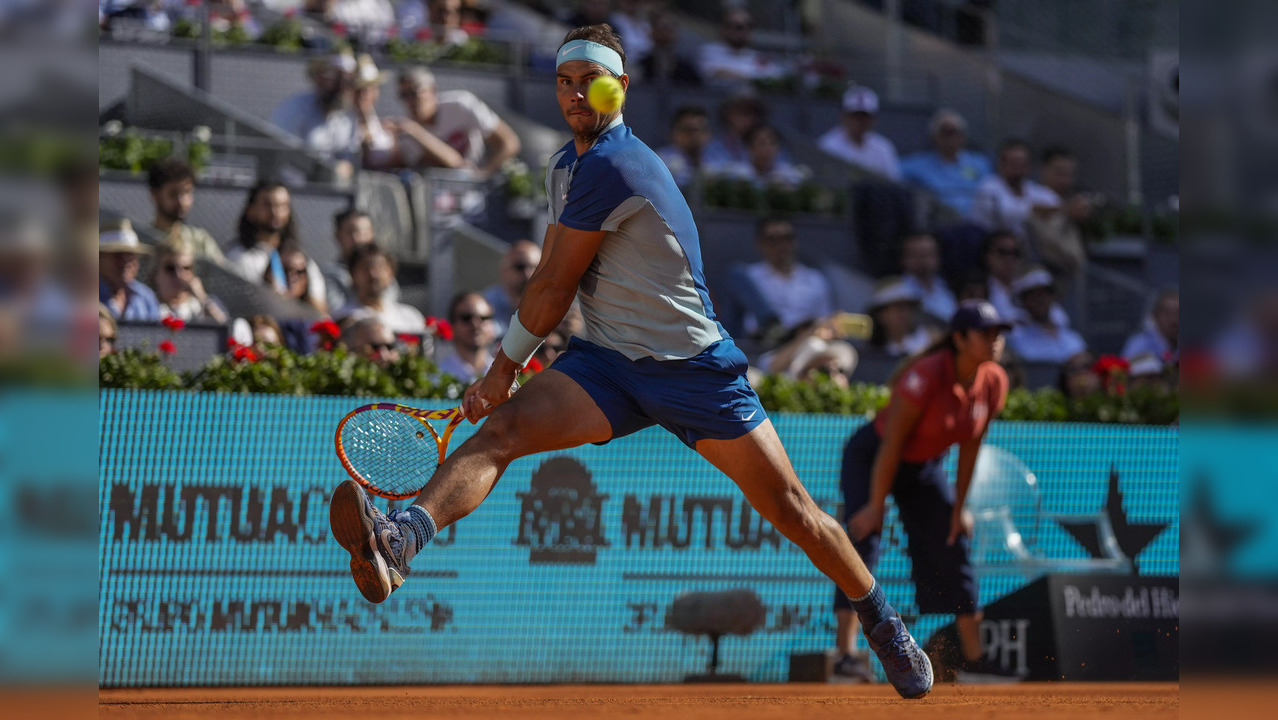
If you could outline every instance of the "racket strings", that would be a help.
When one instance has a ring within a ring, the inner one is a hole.
[[[341,434],[342,447],[350,467],[370,484],[390,493],[414,493],[424,487],[439,465],[439,447],[434,433],[425,423],[408,414],[392,410],[375,409],[361,412],[349,418],[343,426]]]

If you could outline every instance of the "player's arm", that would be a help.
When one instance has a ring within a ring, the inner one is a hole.
[[[594,259],[607,231],[582,231],[558,223],[548,229],[541,262],[525,288],[518,310],[519,323],[534,337],[545,337],[559,325],[575,298],[579,281]],[[500,348],[486,376],[468,390],[462,404],[466,417],[473,422],[485,416],[495,407],[509,398],[511,386],[522,367]]]
[[[543,250],[543,259],[529,281],[521,298],[518,310],[519,320],[532,335],[543,338],[554,330],[562,321],[575,298],[580,279],[593,262],[607,231],[584,231],[557,224],[549,228]],[[514,364],[503,352],[498,354],[498,360]]]

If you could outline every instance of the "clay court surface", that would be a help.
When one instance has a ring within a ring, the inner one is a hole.
[[[925,700],[903,701],[887,686],[848,686],[792,684],[613,686],[609,685],[304,688],[124,689],[99,691],[99,718],[306,718],[310,720],[374,718],[461,718],[491,720],[607,720],[611,718],[658,718],[662,720],[820,720],[824,718],[882,720],[925,718],[981,718],[1050,720],[1060,718],[1177,718],[1180,706],[1178,684],[1027,684],[1004,686],[969,686],[939,685]]]

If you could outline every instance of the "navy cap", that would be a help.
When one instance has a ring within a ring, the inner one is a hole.
[[[1012,324],[1000,316],[994,306],[986,300],[967,300],[962,302],[960,306],[951,319],[951,332],[963,332],[974,329],[981,329],[998,328],[1004,331],[1011,330]]]

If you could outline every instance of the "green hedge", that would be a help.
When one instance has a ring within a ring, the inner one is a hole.
[[[243,348],[215,358],[196,371],[179,374],[168,368],[158,354],[132,348],[99,361],[99,385],[103,388],[308,395],[327,395],[459,399],[466,388],[462,382],[441,373],[432,361],[420,356],[407,355],[385,368],[342,348],[301,355],[282,349],[269,350],[259,359]],[[1175,390],[1144,385],[1113,394],[1103,392],[1072,401],[1054,389],[1012,390],[1001,418],[1008,420],[1168,425],[1179,421],[1179,395]],[[775,375],[766,377],[755,386],[767,411],[796,412],[839,414],[870,414],[884,407],[890,397],[886,386],[855,384],[844,388],[825,377],[806,382]]]

